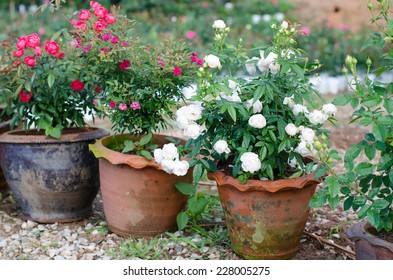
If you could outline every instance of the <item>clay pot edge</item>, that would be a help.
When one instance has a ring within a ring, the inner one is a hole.
[[[277,180],[273,181],[269,180],[264,181],[262,180],[247,180],[246,184],[241,184],[238,179],[231,176],[227,175],[220,171],[213,172],[208,172],[208,179],[216,181],[218,186],[223,187],[232,187],[237,189],[242,192],[253,191],[257,190],[258,191],[262,190],[274,193],[279,191],[295,189],[300,189],[306,186],[314,184],[318,184],[322,182],[322,179],[314,179],[314,172],[297,178],[290,178]]]

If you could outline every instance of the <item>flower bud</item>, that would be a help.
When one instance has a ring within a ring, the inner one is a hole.
[[[318,152],[320,150],[322,146],[320,142],[319,141],[315,141],[317,142],[314,142],[314,147]]]
[[[344,75],[348,74],[348,69],[344,66],[342,70],[342,72]]]
[[[366,65],[369,66],[371,66],[372,62],[372,61],[369,56],[366,61]]]
[[[368,4],[369,5],[367,5],[369,10],[372,10],[373,9],[373,5],[370,1]]]
[[[326,135],[324,134],[322,134],[321,137],[321,139],[325,142],[327,139]]]

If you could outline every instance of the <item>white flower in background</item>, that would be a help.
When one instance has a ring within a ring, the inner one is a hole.
[[[305,113],[304,114],[308,113],[308,108],[303,105],[299,104],[295,104],[292,109],[294,115],[297,116],[301,113]]]
[[[262,16],[262,20],[265,22],[270,22],[272,19],[272,15],[268,14],[263,14]]]
[[[215,29],[225,29],[226,27],[226,25],[224,21],[222,20],[215,20],[212,26]]]
[[[235,94],[240,94],[241,92],[241,90],[240,85],[236,82],[232,80],[228,80],[228,86],[232,91]]]
[[[192,123],[188,125],[183,131],[184,136],[189,137],[193,139],[196,139],[201,135],[202,129],[198,124]]]
[[[291,159],[293,160],[288,160],[289,167],[290,166],[294,168],[296,168],[298,166],[298,162],[296,158]]]
[[[279,72],[280,68],[280,64],[273,62],[269,65],[269,69],[271,73],[275,75],[276,74]]]
[[[249,125],[255,128],[259,128],[260,129],[266,126],[266,121],[265,117],[261,114],[255,114],[249,118],[248,123]]]
[[[309,143],[307,143],[303,141],[302,142],[301,141],[297,147],[296,147],[294,151],[299,154],[303,157],[312,156],[312,151],[311,153],[312,145]],[[310,148],[310,149],[306,147],[309,146]]]
[[[245,106],[247,110],[250,110],[250,108],[253,108],[253,113],[256,114],[261,112],[263,107],[263,106],[262,102],[258,100],[255,103],[253,99],[250,99],[246,101]]]
[[[310,128],[305,127],[302,131],[299,137],[300,138],[302,142],[310,143],[310,144],[314,143],[315,131]]]
[[[290,136],[295,136],[298,132],[298,128],[292,123],[290,123],[286,125],[285,129],[286,133]]]
[[[208,66],[208,67],[213,68],[218,68],[216,67],[220,68],[221,66],[221,65],[220,61],[218,57],[212,54],[205,56],[204,60]]]
[[[258,24],[261,20],[262,16],[258,14],[253,14],[251,17],[253,25],[254,24]]]
[[[337,110],[336,106],[330,103],[328,104],[326,104],[322,106],[322,112],[329,116],[335,116],[336,112],[337,114]]]
[[[293,95],[289,97],[285,97],[283,103],[284,105],[288,105],[289,109],[290,107],[292,110],[295,105],[294,99],[294,95]]]
[[[257,154],[250,152],[246,152],[240,157],[240,161],[242,162],[241,166],[243,170],[243,171],[253,173],[261,169],[261,163],[259,158]]]
[[[284,29],[288,29],[289,25],[290,24],[286,21],[283,21],[281,25],[281,28]]]
[[[313,112],[309,113],[307,116],[311,124],[315,125],[322,124],[327,120],[328,116],[320,111],[318,110],[313,110]]]
[[[155,158],[156,163],[161,164],[162,160],[164,159],[163,157],[163,153],[161,148],[158,148],[153,151],[154,155],[154,160]]]
[[[169,144],[164,144],[162,150],[162,154],[163,160],[173,160],[178,159],[179,156],[177,148],[174,144],[175,143],[167,143]]]
[[[166,173],[171,174],[172,174],[174,169],[175,164],[175,160],[163,159],[161,163],[162,168]]]
[[[232,102],[242,102],[241,99],[238,94],[235,93],[231,95],[228,95],[223,92],[221,92],[218,97],[217,100],[218,98],[218,100],[222,98]]]
[[[278,55],[272,52],[271,51],[265,59],[264,54],[264,53],[265,52],[261,51],[260,52],[261,59],[258,61],[257,66],[262,73],[268,70],[269,70],[270,65],[278,58]],[[273,67],[274,68],[278,66]]]
[[[277,21],[280,22],[284,20],[285,16],[283,13],[275,13],[274,16]]]
[[[190,99],[194,96],[195,96],[197,92],[195,91],[197,90],[195,85],[190,85],[192,86],[184,87],[182,90],[182,92],[184,96],[186,99]]]
[[[225,153],[228,154],[230,153],[230,148],[229,150],[228,143],[224,140],[220,140],[218,141],[214,144],[213,149],[219,154]]]
[[[182,176],[186,175],[189,168],[189,163],[187,161],[183,160],[182,161],[176,160],[175,162],[174,160],[173,173],[178,176]]]
[[[259,59],[258,57],[251,57],[253,58],[249,59],[245,62],[245,66],[247,71],[249,75],[256,75],[256,66],[255,66]]]
[[[305,127],[302,125],[301,124],[298,128],[299,131],[302,132],[303,132]]]

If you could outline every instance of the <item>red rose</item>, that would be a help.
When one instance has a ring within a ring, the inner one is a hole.
[[[94,24],[94,30],[99,33],[100,32],[101,32],[107,28],[105,27],[107,27],[105,22],[101,20],[97,20]]]
[[[71,84],[72,89],[78,91],[80,91],[84,89],[84,87],[83,83],[79,80],[74,80]]]
[[[25,36],[21,36],[23,37],[19,38],[16,44],[16,47],[19,49],[24,49],[26,47],[27,41],[27,37]]]
[[[81,10],[83,11],[79,12],[78,17],[80,20],[85,21],[89,20],[90,18],[90,11],[88,10]]]
[[[110,109],[111,108],[115,108],[116,107],[116,103],[113,101],[112,100],[109,104]]]
[[[39,46],[40,42],[40,40],[39,36],[35,33],[32,34],[27,36],[27,40],[26,41],[27,47],[32,48],[36,48],[34,47]]]
[[[60,47],[59,47],[58,43],[57,43],[54,41],[47,41],[45,45],[45,48],[46,52],[52,55],[56,55],[58,52]]]
[[[108,14],[108,10],[107,9],[103,7],[99,7],[99,8],[94,9],[94,15],[98,18],[106,18],[104,17]]]
[[[34,67],[36,62],[36,61],[35,57],[31,56],[26,56],[24,59],[24,61],[27,66]]]
[[[20,96],[19,94],[21,102],[26,103],[30,100],[32,96],[32,92],[30,92],[27,94],[26,95],[26,91],[22,90],[20,93]]]
[[[129,68],[130,66],[130,61],[126,60],[123,60],[123,61],[119,63],[119,67],[123,70],[125,70]]]
[[[23,56],[24,54],[24,49],[18,49],[14,51],[13,56],[18,58]]]
[[[90,7],[94,9],[96,9],[101,7],[101,4],[95,1],[90,1]]]
[[[109,13],[105,15],[104,19],[106,23],[110,24],[114,24],[116,21],[116,19],[114,15]]]
[[[80,21],[81,22],[77,22],[74,26],[77,30],[79,34],[80,33],[83,32],[87,30],[87,26],[84,22]]]
[[[177,66],[175,66],[173,70],[173,74],[176,76],[178,76],[182,74],[182,70]]]
[[[41,47],[37,46],[34,48],[34,54],[37,56],[41,56],[42,52],[42,51]]]

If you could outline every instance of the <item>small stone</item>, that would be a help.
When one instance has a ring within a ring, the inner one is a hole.
[[[23,222],[21,226],[22,229],[27,229],[27,223],[25,222]]]
[[[181,236],[181,232],[177,231],[173,234],[177,237],[180,237]]]
[[[19,235],[17,234],[13,234],[12,236],[11,234],[11,239],[19,239]]]
[[[181,253],[183,249],[181,246],[177,246],[174,248],[177,253]]]
[[[167,244],[166,247],[168,249],[173,249],[175,247],[175,243],[173,242],[171,242]]]
[[[48,251],[50,259],[51,258],[52,258],[59,253],[59,250],[57,249],[52,249],[48,250]]]
[[[332,233],[332,237],[339,239],[340,239],[340,235],[338,233],[334,233],[333,235]]]
[[[185,242],[180,242],[180,244],[179,242],[180,246],[185,247],[187,246],[187,243]]]
[[[214,253],[210,253],[208,257],[208,258],[212,260],[217,258],[217,257]]]
[[[37,229],[40,231],[45,231],[46,229],[46,227],[40,224],[41,225],[38,225]]]
[[[6,224],[6,225],[3,226],[5,232],[7,233],[11,231],[12,229],[12,227],[11,226]]]
[[[104,221],[103,221],[98,224],[101,226],[107,226],[107,223]]]
[[[201,256],[197,254],[193,253],[190,255],[191,260],[192,259],[201,259]]]
[[[85,238],[79,238],[77,242],[77,244],[83,246],[87,246],[88,244],[88,240]]]
[[[202,238],[200,237],[196,237],[198,236],[194,237],[195,238],[191,239],[192,242],[197,243],[201,242],[202,240]]]
[[[5,248],[7,245],[7,241],[8,240],[4,239],[0,241],[0,248]]]
[[[29,220],[28,220],[26,224],[27,224],[27,229],[32,229],[38,225],[39,224],[33,221]]]
[[[64,260],[66,259],[62,256],[58,255],[59,256],[55,256],[54,259],[55,260]]]
[[[181,252],[182,254],[186,254],[188,251],[187,247],[186,249],[185,247]]]
[[[201,250],[203,253],[207,253],[209,251],[209,247],[204,246],[204,247],[201,248]]]
[[[85,227],[86,230],[88,230],[94,227],[91,223],[88,223]]]

